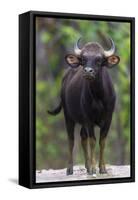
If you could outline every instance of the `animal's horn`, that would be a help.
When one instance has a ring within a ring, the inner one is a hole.
[[[111,45],[110,51],[109,49],[108,51],[104,50],[104,53],[107,58],[108,57],[114,54],[115,50],[115,45],[112,39],[113,38],[109,38]]]
[[[74,46],[74,51],[76,55],[80,55],[81,51],[81,49],[79,47],[79,43],[81,39],[80,37]]]

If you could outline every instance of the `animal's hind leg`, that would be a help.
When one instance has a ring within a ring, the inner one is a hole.
[[[82,127],[80,132],[81,138],[81,142],[84,154],[85,160],[85,166],[86,168],[88,173],[90,173],[91,170],[90,161],[88,147],[89,143],[88,138],[88,134],[85,128],[83,127]]]
[[[68,136],[69,153],[68,163],[67,172],[66,171],[67,175],[69,175],[73,174],[73,154],[74,140],[74,128],[75,124],[74,122],[70,120],[66,120],[66,125]]]

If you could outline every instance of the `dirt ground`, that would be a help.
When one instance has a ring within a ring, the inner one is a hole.
[[[97,167],[97,169],[96,176],[88,175],[84,166],[82,165],[77,166],[79,165],[73,167],[74,171],[73,175],[66,176],[66,168],[62,169],[55,170],[51,169],[47,170],[43,169],[44,170],[36,170],[36,183],[49,182],[69,181],[76,180],[82,180],[99,179],[113,178],[130,177],[130,167],[129,165],[119,166],[110,165],[106,165],[107,170],[107,174],[99,174],[98,169]]]

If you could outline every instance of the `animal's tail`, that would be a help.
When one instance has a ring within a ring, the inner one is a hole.
[[[60,103],[55,109],[50,111],[48,110],[47,112],[52,115],[57,115],[59,112],[60,114],[60,112],[62,108],[62,103],[60,101]]]

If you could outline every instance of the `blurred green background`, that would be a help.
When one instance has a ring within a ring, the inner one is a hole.
[[[106,163],[118,165],[130,164],[130,23],[118,22],[92,21],[84,20],[62,19],[38,17],[36,19],[36,168],[41,169],[45,168],[47,169],[51,168],[55,169],[60,168],[65,168],[67,163],[68,150],[67,135],[64,120],[63,112],[56,116],[52,116],[48,115],[47,110],[56,107],[59,101],[59,96],[61,85],[62,76],[65,69],[68,67],[64,58],[67,53],[73,52],[73,48],[74,44],[79,37],[82,36],[84,40],[83,42],[93,41],[97,41],[103,45],[106,50],[107,48],[107,42],[103,35],[109,35],[114,41],[116,45],[116,54],[120,56],[121,60],[119,65],[109,70],[112,77],[117,95],[116,105],[111,127],[108,136],[106,149],[105,153]],[[76,136],[74,151],[74,164],[84,164],[83,154],[80,142],[80,138],[79,134],[80,128],[78,125],[75,131],[75,138]],[[97,140],[96,153],[97,161],[98,159],[98,147],[99,129],[95,128]]]

